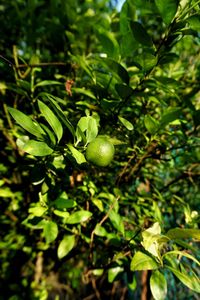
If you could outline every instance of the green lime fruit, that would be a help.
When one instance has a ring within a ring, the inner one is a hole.
[[[108,166],[111,162],[113,159],[115,151],[114,145],[109,141],[109,138],[102,136],[100,136],[96,138],[89,143],[86,150],[86,160],[90,162],[97,166],[104,167]]]

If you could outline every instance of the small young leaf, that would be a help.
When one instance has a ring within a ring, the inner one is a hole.
[[[139,252],[136,252],[132,259],[130,267],[132,271],[141,270],[150,270],[157,269],[158,267],[158,265],[156,261],[152,258],[146,254],[142,252],[138,251]]]
[[[46,240],[46,243],[50,243],[54,241],[57,237],[58,233],[58,227],[56,223],[52,221],[46,221],[44,225],[43,232],[44,232],[44,236]]]
[[[117,275],[121,272],[123,272],[124,268],[123,268],[119,266],[115,266],[117,267],[110,268],[108,271],[108,282],[111,283],[113,282]]]
[[[59,142],[62,137],[63,133],[63,129],[61,124],[57,117],[55,115],[52,111],[53,110],[50,110],[48,106],[42,102],[43,101],[38,100],[38,105],[41,112],[53,130],[57,137],[58,141]]]
[[[78,164],[81,164],[86,162],[85,156],[83,154],[70,144],[67,145],[72,154],[72,155]]]
[[[52,154],[54,150],[51,148],[44,142],[37,141],[33,140],[28,140],[30,141],[26,142],[22,148],[23,151],[28,153],[34,156],[46,156]]]
[[[74,213],[72,213],[66,221],[67,224],[75,224],[84,222],[88,220],[92,215],[92,213],[88,211],[84,210],[79,210],[81,211],[78,211]]]
[[[23,128],[33,135],[37,137],[42,138],[43,135],[45,135],[45,133],[41,127],[40,127],[38,123],[34,122],[33,121],[31,118],[20,111],[14,108],[9,107],[8,110],[9,112],[18,124]]]
[[[150,278],[150,288],[153,296],[155,300],[164,300],[167,294],[167,282],[164,276],[160,271],[156,270],[151,272],[153,273],[152,274]]]
[[[134,128],[131,122],[130,122],[124,118],[119,116],[118,117],[120,121],[128,130],[132,131]]]
[[[75,236],[73,235],[68,235],[64,236],[64,237],[60,243],[58,247],[57,254],[59,259],[61,259],[67,255],[73,248],[75,244]]]
[[[45,207],[40,206],[38,205],[39,206],[30,207],[28,211],[29,213],[37,217],[41,217],[47,210],[47,208]]]

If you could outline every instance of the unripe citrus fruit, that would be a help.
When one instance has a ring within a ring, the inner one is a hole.
[[[113,145],[109,140],[108,138],[103,136],[100,136],[96,138],[89,143],[86,150],[86,159],[90,162],[98,166],[104,167],[110,164],[114,156],[115,150],[114,146]]]

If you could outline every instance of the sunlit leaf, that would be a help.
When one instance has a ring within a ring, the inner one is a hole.
[[[37,141],[33,140],[28,140],[21,149],[25,152],[26,152],[34,156],[46,156],[52,154],[54,150],[51,148],[44,142]]]
[[[119,116],[118,117],[120,121],[128,130],[132,131],[134,129],[133,124],[124,118]]]
[[[182,267],[182,272],[177,269],[173,268],[170,266],[166,266],[166,268],[170,270],[182,283],[192,290],[198,293],[200,293],[200,280],[194,272],[193,273],[191,269],[190,272],[189,272],[185,270],[184,272]]]
[[[34,122],[33,121],[31,118],[20,111],[14,108],[9,107],[8,110],[9,112],[15,120],[19,125],[30,133],[37,137],[41,137],[46,134],[45,133],[41,127],[40,127],[38,123]]]
[[[67,145],[72,154],[72,155],[78,164],[81,164],[86,162],[85,156],[83,154],[70,144]]]
[[[41,112],[53,130],[56,136],[57,136],[58,142],[59,142],[62,137],[63,133],[63,129],[61,124],[57,117],[55,115],[52,111],[46,104],[39,100],[38,101],[38,105]]]
[[[67,255],[73,248],[75,245],[75,236],[73,235],[68,235],[64,236],[64,237],[60,243],[58,247],[57,254],[59,259],[61,259]]]
[[[108,282],[112,283],[116,277],[119,273],[123,272],[124,268],[119,266],[115,266],[117,267],[110,268],[108,271]]]
[[[44,236],[46,240],[46,243],[50,243],[54,241],[57,238],[58,234],[58,227],[56,223],[52,221],[46,221],[44,225],[43,232],[44,232]]]
[[[142,252],[138,251],[139,252],[136,252],[131,261],[131,263],[130,267],[132,271],[141,270],[150,270],[157,269],[158,267],[158,265],[156,261],[150,256]]]
[[[153,296],[155,300],[164,300],[167,294],[167,282],[164,276],[160,271],[156,270],[155,270],[151,272],[153,273],[152,274],[150,278],[150,288]]]
[[[73,213],[72,213],[66,221],[67,224],[75,224],[84,222],[88,220],[92,215],[92,213],[88,211],[84,210],[79,210],[81,211],[77,211]]]

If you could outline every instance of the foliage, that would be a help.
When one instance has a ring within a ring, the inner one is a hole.
[[[82,299],[88,296],[98,299],[136,299],[145,293],[141,278],[146,276],[146,283],[155,299],[194,299],[200,291],[198,242],[200,238],[198,205],[200,200],[198,191],[200,138],[198,133],[200,116],[199,90],[200,70],[199,48],[200,44],[200,0],[134,0],[126,0],[120,13],[106,0],[99,1],[81,0],[34,1],[4,0],[0,6],[1,13],[0,78],[1,110],[0,119],[1,164],[0,195],[2,205],[0,254],[1,262],[1,299],[64,299],[66,294],[72,299]],[[106,135],[115,147],[115,155],[111,165],[104,167],[94,166],[86,160],[85,153],[87,147],[98,135]]]

